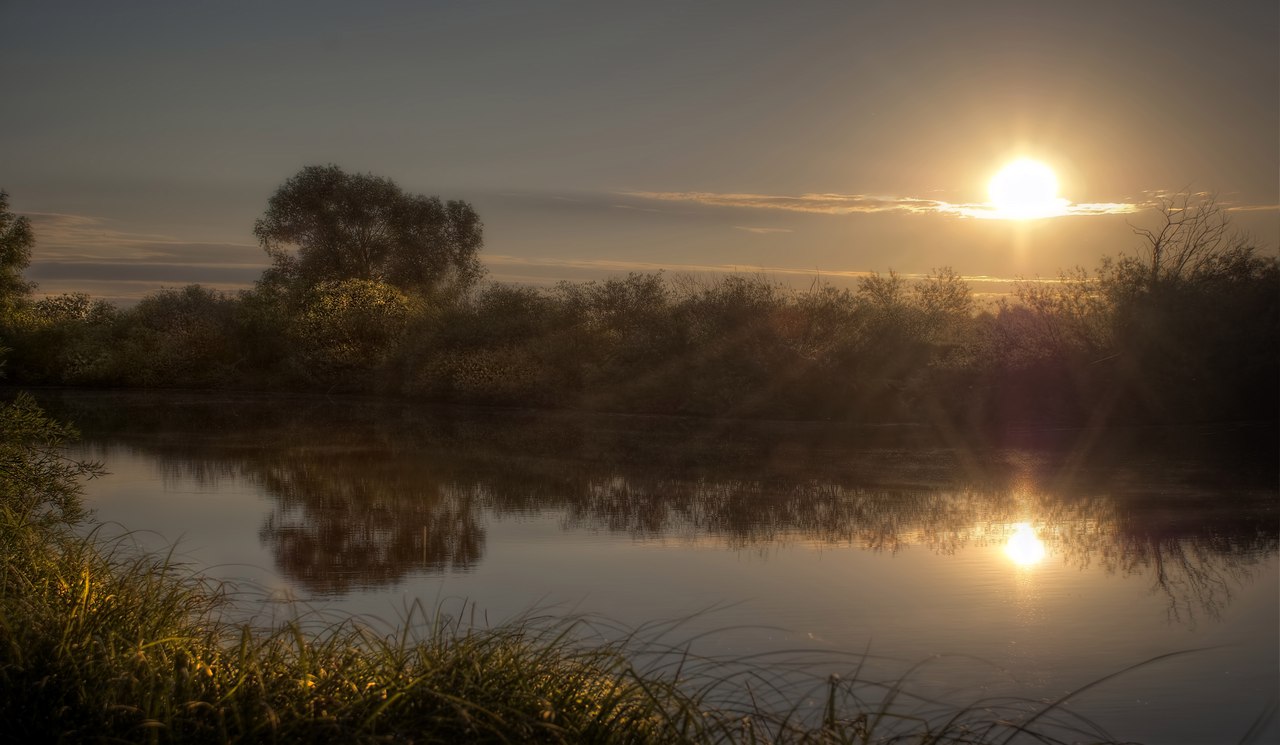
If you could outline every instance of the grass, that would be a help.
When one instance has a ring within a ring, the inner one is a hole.
[[[700,729],[691,700],[670,684],[637,676],[615,646],[584,648],[572,643],[572,628],[523,624],[476,631],[436,615],[431,624],[406,625],[401,633],[380,636],[351,621],[314,633],[293,622],[266,629],[220,621],[224,592],[156,556],[131,557],[94,537],[78,538],[68,533],[38,540],[6,510],[0,522],[5,547],[0,622],[0,713],[9,733],[25,741],[88,740],[227,742],[589,741],[668,742]]]
[[[226,586],[203,579],[162,555],[139,553],[124,539],[107,540],[86,525],[75,496],[77,479],[94,474],[94,466],[60,461],[55,452],[70,432],[47,421],[28,399],[0,409],[0,718],[6,737],[19,742],[257,742],[450,743],[454,742],[643,743],[929,743],[1112,742],[1112,737],[1054,703],[1015,698],[982,700],[960,708],[911,695],[908,675],[885,685],[863,679],[859,663],[848,676],[813,678],[803,660],[777,661],[766,656],[726,661],[690,655],[691,641],[668,644],[679,623],[621,632],[585,618],[533,617],[486,628],[440,612],[416,612],[391,632],[378,632],[351,619],[315,631],[296,621],[265,626],[227,620],[231,600]]]

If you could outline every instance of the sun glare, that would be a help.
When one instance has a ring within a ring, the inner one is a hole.
[[[1014,526],[1014,532],[1009,538],[1005,546],[1005,554],[1018,566],[1027,567],[1039,563],[1046,556],[1046,549],[1042,540],[1038,537],[1030,524],[1026,523],[1019,523]]]
[[[1023,158],[1014,161],[1003,167],[988,183],[988,193],[995,217],[1018,220],[1048,217],[1065,214],[1068,201],[1058,197],[1058,181],[1053,169],[1039,161]]]

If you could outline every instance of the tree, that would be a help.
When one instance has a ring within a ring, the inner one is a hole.
[[[74,429],[48,418],[29,394],[19,393],[13,401],[0,404],[0,518],[9,554],[15,548],[15,527],[54,531],[79,522],[85,515],[80,492],[79,479],[103,473],[100,464],[70,459],[65,454],[66,446],[78,436]],[[22,579],[22,573],[7,571],[10,567],[4,566],[0,571],[0,596],[15,576]]]
[[[1110,332],[1114,342],[1118,397],[1137,417],[1157,421],[1246,419],[1277,412],[1277,341],[1280,337],[1280,266],[1275,257],[1260,256],[1252,238],[1231,228],[1228,211],[1210,196],[1185,192],[1159,201],[1152,228],[1133,228],[1142,241],[1138,253],[1104,260],[1098,272],[1098,285],[1110,306]]]
[[[264,216],[255,222],[254,233],[274,263],[265,280],[280,279],[306,289],[322,283],[354,279],[388,283],[404,291],[427,292],[447,287],[466,289],[484,275],[477,256],[482,244],[482,223],[472,207],[464,201],[441,202],[439,198],[407,194],[391,180],[367,174],[347,174],[335,165],[306,167],[283,184],[270,199]]]
[[[145,387],[185,386],[190,387],[221,387],[234,379],[238,358],[233,299],[223,293],[197,285],[189,285],[180,289],[163,289],[148,295],[132,309],[120,316],[120,337],[115,355],[120,374],[128,384]]]
[[[1157,225],[1152,229],[1133,226],[1134,233],[1143,239],[1142,256],[1122,258],[1117,268],[1120,275],[1130,275],[1138,285],[1144,278],[1147,289],[1155,289],[1158,285],[1196,279],[1231,269],[1242,262],[1249,263],[1255,250],[1245,235],[1231,229],[1228,213],[1212,194],[1195,194],[1185,191],[1175,195],[1160,198],[1155,211]]]
[[[403,293],[387,283],[359,279],[320,283],[305,293],[300,311],[294,321],[295,344],[307,376],[319,383],[344,389],[367,389],[369,373],[383,365],[411,317],[413,303]]]
[[[12,334],[13,353],[8,362],[11,381],[20,384],[82,384],[102,382],[112,368],[110,361],[118,349],[113,332],[118,311],[113,305],[101,300],[95,301],[84,293],[69,293],[44,298],[28,304],[17,312],[7,331]]]
[[[950,267],[944,267],[931,273],[913,286],[913,303],[920,317],[921,335],[934,341],[946,343],[955,342],[970,323],[975,309],[972,293],[965,279]]]
[[[34,244],[34,235],[27,217],[14,215],[9,209],[9,197],[6,191],[0,190],[0,311],[7,313],[11,311],[16,303],[30,292],[32,285],[23,279],[22,272],[29,265],[31,248]]]

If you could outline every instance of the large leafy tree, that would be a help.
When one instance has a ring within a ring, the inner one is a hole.
[[[481,221],[469,203],[406,193],[391,180],[367,174],[348,174],[336,165],[306,167],[283,184],[270,199],[265,214],[255,224],[254,233],[274,263],[268,276],[306,289],[322,283],[355,279],[387,283],[405,291],[428,292],[445,287],[467,288],[484,274],[477,255],[483,243]]]

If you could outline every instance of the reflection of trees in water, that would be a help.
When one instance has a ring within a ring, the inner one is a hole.
[[[588,483],[582,497],[563,504],[569,527],[603,528],[639,536],[676,535],[719,538],[732,548],[773,545],[793,540],[852,545],[865,549],[891,552],[912,544],[949,554],[966,547],[1004,544],[1018,521],[1032,521],[1051,554],[1082,568],[1097,564],[1109,573],[1148,576],[1153,590],[1167,596],[1171,620],[1191,622],[1198,611],[1215,617],[1230,600],[1233,588],[1247,581],[1262,557],[1276,553],[1280,541],[1269,513],[1204,508],[1200,501],[1177,510],[1121,509],[1125,500],[1110,496],[1020,494],[1011,489],[898,489],[868,488],[816,481],[788,485],[745,481],[697,482],[628,480],[617,476]],[[1224,499],[1222,495],[1206,494],[1205,499]]]
[[[1148,577],[1152,591],[1166,596],[1169,620],[1193,624],[1199,611],[1216,618],[1230,601],[1234,590],[1248,581],[1264,556],[1274,554],[1280,546],[1273,511],[1234,514],[1220,505],[1213,509],[1154,514],[1138,512],[1123,524],[1111,547],[1097,552],[1097,561],[1110,572]]]
[[[271,546],[281,570],[311,591],[329,593],[396,581],[411,569],[441,570],[469,568],[480,559],[485,536],[480,517],[484,504],[476,490],[440,483],[420,461],[405,461],[367,452],[298,451],[281,453],[278,460],[252,474],[278,502],[259,534]]]
[[[578,496],[558,506],[566,512],[566,527],[603,528],[636,536],[680,535],[690,538],[718,538],[731,548],[773,545],[795,540],[856,545],[868,549],[894,551],[910,543],[921,543],[948,553],[972,539],[974,525],[1009,513],[1012,501],[1007,492],[913,488],[868,487],[816,480],[797,483],[772,481],[648,478],[641,476],[612,476],[587,482]]]
[[[104,437],[123,437],[131,446],[158,456],[164,468],[210,482],[233,474],[259,483],[276,501],[260,532],[283,572],[313,592],[332,593],[395,582],[410,572],[467,569],[481,560],[485,543],[485,515],[558,511],[567,529],[605,530],[643,538],[670,536],[719,541],[731,548],[766,547],[792,541],[840,544],[885,552],[916,544],[944,553],[1006,541],[1015,522],[1031,522],[1053,554],[1079,566],[1097,565],[1111,572],[1149,577],[1155,590],[1167,594],[1171,617],[1184,621],[1200,609],[1212,614],[1230,599],[1231,588],[1248,579],[1260,558],[1278,550],[1273,486],[1242,470],[1237,447],[1229,469],[1213,463],[1194,469],[1185,450],[1164,458],[1138,457],[1110,444],[1086,454],[1056,445],[963,452],[940,448],[908,430],[836,432],[804,425],[743,424],[739,433],[721,423],[637,418],[574,418],[561,415],[462,416],[437,420],[380,411],[365,413],[348,406],[318,414],[269,408],[262,416],[211,406],[183,409],[183,417],[139,415],[101,428]]]
[[[1213,617],[1217,617],[1231,599],[1232,589],[1247,580],[1257,560],[1257,554],[1225,554],[1212,550],[1205,543],[1188,540],[1153,541],[1136,550],[1131,550],[1126,558],[1125,572],[1138,572],[1137,566],[1149,571],[1153,589],[1162,592],[1168,599],[1168,615],[1172,621],[1192,622],[1198,609],[1202,609]]]
[[[561,460],[506,460],[500,463],[414,450],[393,453],[367,449],[284,447],[244,463],[244,472],[278,501],[259,534],[271,546],[282,572],[313,592],[333,593],[394,582],[411,572],[467,569],[482,559],[485,515],[560,511],[565,529],[605,530],[641,538],[676,536],[692,540],[718,540],[731,549],[764,548],[795,541],[827,543],[891,552],[913,544],[946,554],[974,546],[1003,545],[1017,522],[1031,520],[1052,554],[1081,567],[1097,565],[1112,573],[1144,576],[1169,599],[1170,617],[1190,622],[1199,611],[1215,615],[1231,598],[1231,588],[1247,580],[1260,557],[1277,551],[1277,533],[1253,516],[1206,522],[1201,506],[1173,511],[1181,521],[1169,526],[1170,510],[1120,509],[1122,501],[1110,496],[1030,493],[992,486],[977,488],[863,486],[828,480],[735,479],[706,473],[689,477]]]

